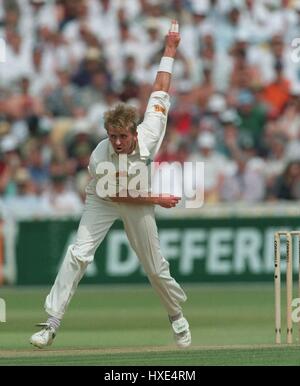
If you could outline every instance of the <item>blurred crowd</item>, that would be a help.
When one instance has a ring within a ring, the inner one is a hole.
[[[103,113],[120,101],[134,105],[143,116],[164,46],[164,37],[174,17],[179,21],[181,37],[170,93],[172,100],[166,136],[156,162],[205,161],[204,181],[205,201],[210,203],[243,201],[250,203],[275,200],[300,200],[300,0],[51,0],[0,0],[0,39],[6,42],[5,62],[0,63],[0,185],[1,207],[19,218],[36,218],[47,216],[77,215],[81,213],[88,176],[87,167],[90,154],[100,140],[106,137],[103,122]],[[203,180],[198,178],[195,189],[203,189]]]

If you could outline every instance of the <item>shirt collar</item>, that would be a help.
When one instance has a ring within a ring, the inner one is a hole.
[[[109,143],[109,155],[112,156],[114,154],[116,154],[112,146],[110,140]]]

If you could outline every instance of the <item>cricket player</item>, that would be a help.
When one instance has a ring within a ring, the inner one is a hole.
[[[36,347],[43,348],[50,345],[55,337],[67,307],[89,263],[93,261],[95,252],[116,219],[121,219],[131,246],[138,257],[169,318],[177,346],[186,349],[191,343],[191,335],[188,322],[184,317],[180,303],[186,301],[186,296],[183,290],[170,274],[169,264],[161,254],[157,228],[154,215],[154,206],[159,205],[166,208],[174,207],[180,198],[172,195],[156,196],[143,193],[151,191],[142,186],[143,194],[133,196],[121,180],[127,177],[137,164],[148,168],[160,146],[165,133],[170,102],[168,93],[170,85],[173,63],[180,40],[179,30],[177,21],[173,19],[169,33],[166,35],[164,53],[160,63],[143,121],[138,126],[136,109],[121,103],[105,114],[105,126],[109,138],[101,141],[91,155],[89,169],[92,178],[86,189],[87,194],[84,211],[80,222],[75,243],[69,247],[54,284],[45,301],[45,309],[48,315],[47,322],[38,324],[42,329],[30,337],[30,343]],[[107,165],[115,167],[116,172],[110,174],[104,185],[103,181]],[[123,163],[119,163],[122,157]]]

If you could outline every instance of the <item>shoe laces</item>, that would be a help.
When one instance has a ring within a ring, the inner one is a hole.
[[[56,330],[48,323],[39,323],[35,325],[38,327],[42,327],[42,329],[41,334],[44,335],[45,333],[50,331],[50,333],[52,328],[54,330],[53,332],[52,332],[55,337],[55,332],[54,332]]]

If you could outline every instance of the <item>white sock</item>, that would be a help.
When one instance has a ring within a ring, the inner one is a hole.
[[[49,323],[51,327],[53,327],[56,331],[60,326],[61,320],[53,316],[49,316],[48,320],[47,318],[47,323]]]
[[[175,321],[181,318],[182,316],[183,318],[183,314],[181,313],[178,314],[173,316],[170,316],[169,314],[169,319],[171,323],[174,321]]]

